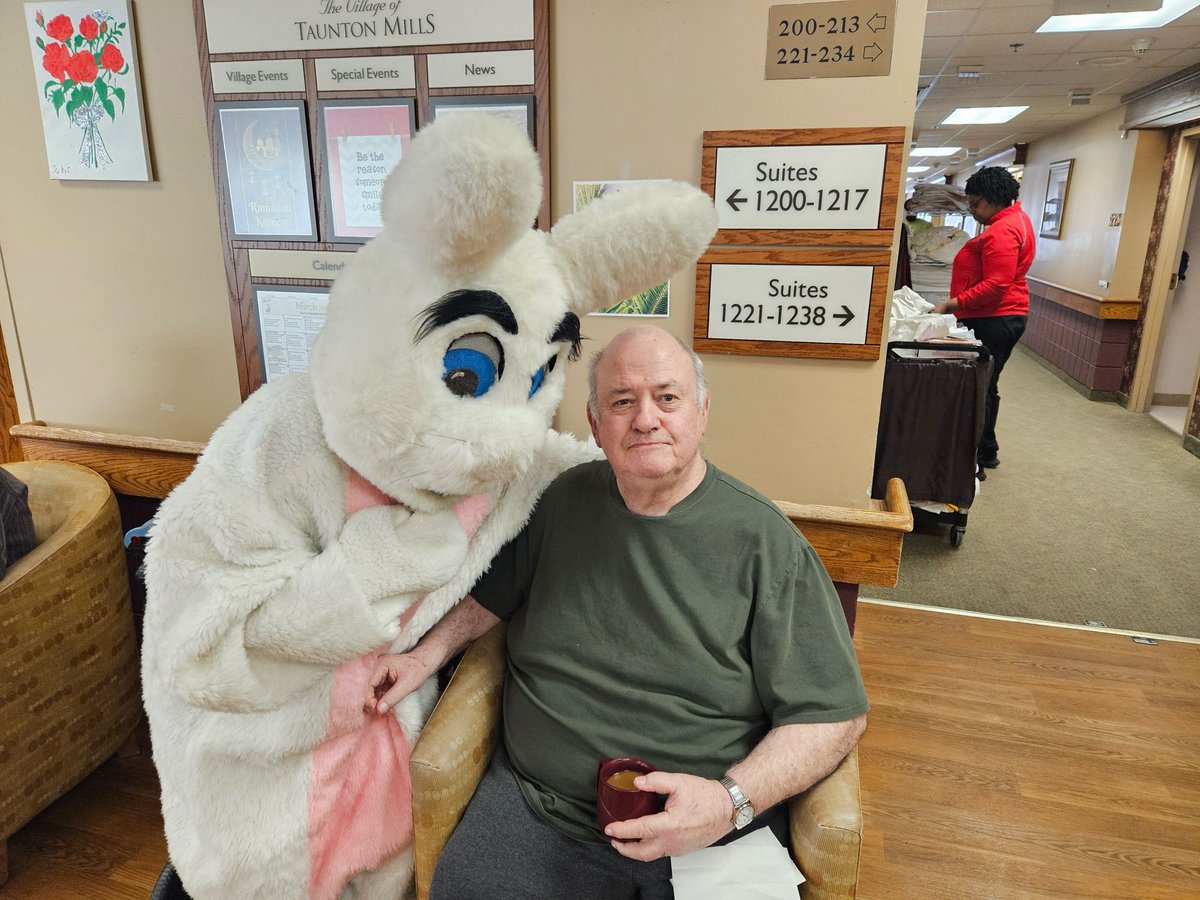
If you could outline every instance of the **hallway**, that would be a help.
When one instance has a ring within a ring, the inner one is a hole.
[[[1091,401],[1076,392],[1027,351],[1020,347],[1002,374],[999,427],[1001,467],[990,472],[971,509],[963,547],[951,548],[945,527],[915,531],[906,538],[897,588],[863,588],[866,597],[1075,624],[1098,620],[1111,628],[1200,639],[1200,491],[1200,460],[1182,448],[1180,437],[1150,416],[1130,412],[1115,403]]]

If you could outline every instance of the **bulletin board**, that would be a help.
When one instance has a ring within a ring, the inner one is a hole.
[[[491,0],[486,4],[464,4],[455,0],[305,0],[193,0],[202,84],[206,108],[241,396],[243,400],[271,377],[305,370],[312,339],[319,330],[330,283],[355,251],[377,233],[380,184],[418,129],[440,116],[476,108],[511,119],[528,130],[541,160],[543,184],[550,185],[550,132],[548,0]],[[549,191],[539,211],[539,224],[549,223]]]

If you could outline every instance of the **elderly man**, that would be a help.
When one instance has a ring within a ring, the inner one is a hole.
[[[544,495],[525,530],[503,550],[469,596],[407,655],[387,657],[367,706],[381,713],[475,637],[507,618],[509,663],[504,698],[504,740],[437,866],[433,896],[458,900],[477,897],[671,898],[670,857],[731,838],[748,826],[784,827],[781,803],[828,774],[854,745],[865,726],[867,703],[837,595],[813,549],[769,500],[704,460],[700,449],[710,407],[699,358],[661,329],[641,327],[622,332],[592,362],[587,420],[607,460],[578,466],[559,477]],[[611,824],[602,833],[595,823],[595,779],[600,758],[627,755],[645,758],[660,770],[637,778],[637,786],[666,796],[664,812]]]

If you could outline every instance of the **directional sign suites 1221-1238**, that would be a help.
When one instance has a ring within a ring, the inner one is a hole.
[[[874,269],[868,265],[766,265],[714,264],[711,268],[711,282],[708,301],[708,338],[759,341],[852,344],[865,344]]]

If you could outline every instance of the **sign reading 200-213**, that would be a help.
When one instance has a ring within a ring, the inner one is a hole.
[[[837,0],[830,2],[781,5],[772,6],[769,11],[766,68],[766,79],[867,76],[885,76],[890,74],[895,25],[895,0]]]

